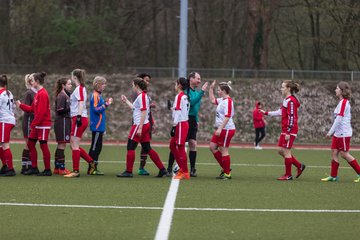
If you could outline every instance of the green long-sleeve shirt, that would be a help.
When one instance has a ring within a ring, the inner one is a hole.
[[[195,89],[189,88],[188,95],[188,96],[190,100],[190,105],[189,116],[194,116],[196,120],[197,123],[198,121],[198,113],[201,103],[201,99],[205,92],[203,90],[199,90],[199,91]]]

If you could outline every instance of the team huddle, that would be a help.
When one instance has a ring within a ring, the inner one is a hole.
[[[89,115],[87,109],[87,91],[85,87],[85,71],[81,69],[76,69],[71,72],[71,78],[59,78],[56,83],[55,113],[54,128],[57,145],[55,153],[55,166],[52,172],[50,162],[51,156],[48,145],[49,134],[52,126],[49,95],[44,86],[46,73],[33,73],[25,76],[25,84],[27,88],[23,102],[15,100],[8,88],[8,80],[6,75],[0,76],[0,157],[2,164],[0,171],[0,176],[15,176],[12,153],[9,145],[11,132],[15,124],[14,108],[17,107],[24,111],[22,125],[24,137],[26,141],[22,154],[22,164],[21,175],[50,176],[57,174],[62,175],[66,178],[80,177],[80,159],[83,158],[88,164],[87,175],[103,175],[98,166],[103,143],[103,135],[106,130],[106,110],[113,102],[112,98],[104,99],[101,94],[105,89],[107,80],[99,75],[93,79],[93,91],[90,97],[90,104]],[[135,150],[140,142],[141,147],[140,166],[138,170],[138,175],[149,175],[145,168],[148,155],[159,170],[157,177],[167,176],[176,179],[189,179],[197,176],[196,166],[197,146],[198,114],[202,98],[209,87],[209,101],[216,106],[215,127],[209,146],[211,152],[221,168],[220,174],[215,179],[231,180],[231,164],[229,148],[236,129],[233,119],[235,113],[234,102],[230,95],[232,90],[231,82],[223,82],[217,83],[215,79],[210,85],[206,81],[198,91],[201,80],[200,73],[192,72],[186,78],[180,77],[175,82],[176,95],[173,104],[169,103],[168,109],[172,111],[172,123],[169,146],[170,150],[167,169],[155,150],[151,148],[151,136],[154,126],[154,120],[151,113],[151,109],[156,107],[147,93],[151,76],[145,73],[139,74],[132,81],[132,88],[135,93],[131,102],[125,95],[121,95],[121,101],[132,110],[132,122],[128,136],[125,171],[115,175],[119,177],[133,177],[133,171],[135,159]],[[282,84],[280,90],[284,99],[280,108],[275,111],[265,111],[260,108],[256,108],[258,114],[281,117],[281,131],[278,142],[279,154],[284,158],[285,172],[278,180],[284,181],[293,180],[292,165],[296,167],[296,179],[302,175],[306,166],[295,158],[291,151],[298,132],[298,110],[300,103],[295,95],[300,89],[300,85],[292,80],[285,80]],[[336,85],[335,94],[340,100],[334,112],[334,122],[326,136],[332,139],[332,152],[331,175],[320,180],[328,183],[338,181],[339,155],[346,160],[358,175],[354,182],[360,182],[360,167],[356,159],[349,153],[352,134],[351,121],[351,109],[349,100],[351,96],[351,90],[349,84],[345,82],[341,82]],[[91,147],[87,153],[80,145],[82,137],[89,124],[92,135]],[[65,148],[69,142],[72,154],[72,172],[65,167]],[[41,173],[38,167],[36,144],[38,140],[43,157],[44,169]],[[189,146],[190,170],[188,166],[188,159],[185,146],[187,141]],[[173,168],[174,160],[180,169],[174,173]],[[259,149],[258,140],[255,140],[255,149]],[[72,92],[72,84],[76,86]],[[217,93],[215,98],[215,88]]]

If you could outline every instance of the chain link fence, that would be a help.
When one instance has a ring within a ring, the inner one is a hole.
[[[247,69],[227,68],[188,68],[188,72],[196,71],[200,73],[203,78],[218,78],[241,79],[282,79],[305,80],[325,80],[348,81],[360,81],[360,71],[324,71],[302,70],[280,70],[282,69],[272,70],[268,69],[262,70]],[[149,73],[152,77],[159,78],[168,78],[175,79],[178,75],[178,68],[174,67],[128,67],[126,68],[120,68],[119,72],[133,74],[144,72]],[[38,68],[31,65],[1,64],[0,65],[0,73],[11,73],[22,74],[31,72]]]
[[[196,71],[200,73],[204,78],[229,78],[234,79],[245,78],[252,79],[256,78],[263,79],[268,78],[277,79],[310,80],[325,80],[348,81],[360,81],[360,71],[322,71],[300,70],[259,70],[247,69],[225,68],[221,69],[215,68],[188,68],[188,72]],[[134,67],[134,72],[145,72],[149,73],[153,77],[163,77],[176,78],[178,75],[178,69],[174,67],[161,67],[157,68],[153,67]]]

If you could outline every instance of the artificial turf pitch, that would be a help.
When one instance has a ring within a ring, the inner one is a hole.
[[[231,149],[232,179],[227,181],[214,179],[219,173],[219,167],[207,148],[198,148],[198,177],[180,182],[169,239],[358,239],[360,232],[360,183],[354,183],[355,173],[343,159],[339,171],[340,182],[323,183],[319,179],[329,173],[330,150],[293,150],[294,155],[307,166],[302,176],[292,181],[282,182],[275,180],[284,172],[283,161],[277,154],[275,150]],[[86,176],[87,165],[82,161],[80,178],[68,179],[55,175],[51,177],[24,176],[20,175],[21,144],[11,144],[17,177],[0,178],[0,210],[2,221],[0,229],[0,239],[154,239],[165,199],[171,182],[170,178],[154,178],[158,171],[149,159],[146,168],[152,176],[138,176],[135,171],[133,179],[123,179],[115,177],[116,173],[125,171],[125,147],[111,146],[103,146],[99,167],[106,176]],[[167,166],[168,147],[154,147]],[[352,212],[322,212],[318,210],[357,210]],[[139,166],[139,151],[137,153],[134,171]],[[39,170],[43,169],[40,150]],[[352,152],[353,156],[359,159],[360,152]],[[67,160],[67,168],[71,169],[71,161]],[[67,149],[67,159],[72,155]],[[44,204],[39,206],[20,204]],[[55,146],[51,145],[52,154]],[[308,210],[297,212],[292,210]]]

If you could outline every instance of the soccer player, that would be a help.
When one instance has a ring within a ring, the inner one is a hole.
[[[104,175],[104,173],[97,169],[98,163],[99,159],[98,159],[102,149],[103,139],[103,135],[106,129],[106,115],[105,113],[108,106],[112,104],[113,100],[111,97],[106,102],[102,96],[102,94],[105,89],[107,81],[104,77],[96,76],[93,81],[93,92],[90,98],[90,129],[92,132],[92,140],[91,145],[89,151],[89,156],[93,159],[95,166],[95,170],[91,174],[94,175]],[[89,163],[88,171],[88,175],[90,173],[91,165]]]
[[[133,177],[133,167],[135,159],[135,150],[139,142],[144,150],[146,154],[148,154],[159,170],[157,177],[162,177],[167,173],[161,161],[157,152],[152,149],[150,143],[150,125],[149,120],[150,104],[150,100],[146,92],[147,88],[146,82],[141,78],[135,78],[132,84],[133,88],[138,94],[136,99],[132,104],[125,95],[121,95],[121,100],[126,103],[133,113],[133,124],[128,137],[127,149],[126,164],[126,169],[123,173],[119,173],[115,176],[120,177]]]
[[[32,167],[28,170],[24,172],[24,175],[50,176],[52,175],[50,163],[50,153],[47,141],[51,127],[51,123],[50,102],[48,93],[43,86],[45,79],[46,73],[44,72],[35,73],[30,76],[33,81],[33,86],[37,92],[34,97],[34,100],[31,106],[21,103],[21,101],[16,102],[17,106],[21,108],[24,112],[34,112],[34,118],[31,124],[30,128],[31,128],[28,140],[28,146],[30,154],[30,158],[32,162]],[[37,157],[36,142],[39,140],[43,156],[43,160],[45,168],[43,172],[39,172],[37,165]]]
[[[360,182],[360,167],[356,159],[349,153],[350,147],[350,141],[352,136],[351,117],[351,105],[350,107],[351,90],[350,85],[346,82],[339,82],[335,90],[335,94],[340,100],[337,106],[334,111],[334,122],[329,131],[326,135],[327,139],[332,137],[332,143],[331,147],[332,151],[331,172],[329,177],[323,178],[322,177],[321,181],[326,182],[334,182],[338,181],[339,155],[348,162],[348,163],[355,171],[358,175],[358,178],[353,182]]]
[[[21,166],[22,164],[21,174],[24,174],[27,170],[31,168],[31,163],[29,151],[27,142],[30,132],[30,126],[34,117],[34,113],[30,112],[24,112],[22,123],[23,136],[25,140],[25,143],[24,148],[22,152],[22,161]],[[24,104],[31,106],[34,99],[34,97],[36,93],[36,89],[32,87],[33,82],[33,78],[30,78],[31,74],[26,74],[25,79],[25,86],[27,90],[24,94],[23,100]]]
[[[145,168],[147,158],[147,154],[145,152],[143,148],[141,148],[140,161],[140,165],[138,171],[138,175],[142,175],[147,176],[149,175],[149,173]],[[149,116],[150,130],[149,135],[150,133],[150,140],[152,136],[152,133],[155,129],[155,122],[152,115],[151,109],[156,107],[155,103],[153,102],[151,102],[151,98],[149,98],[150,100],[150,112]],[[151,79],[151,75],[147,73],[141,73],[136,76],[140,78],[141,78],[146,82],[147,86],[148,87],[149,87]],[[134,93],[133,98],[133,100],[134,102],[137,97],[137,93]]]
[[[190,150],[189,152],[190,166],[191,170],[190,171],[190,177],[197,177],[196,168],[196,161],[197,151],[196,149],[197,143],[196,139],[198,127],[198,112],[201,104],[201,100],[207,88],[208,84],[207,82],[203,84],[201,90],[197,90],[197,88],[201,82],[201,77],[199,73],[195,72],[191,72],[188,76],[189,86],[185,92],[187,95],[190,103],[189,118],[188,122],[189,122],[188,142]],[[174,157],[171,152],[169,155],[169,162],[167,170],[168,170],[168,176],[171,176],[172,166],[174,161]]]
[[[253,111],[253,123],[255,130],[255,147],[253,147],[257,150],[261,150],[262,148],[259,144],[263,139],[265,136],[265,130],[266,122],[264,119],[263,113],[260,110],[262,109],[262,105],[261,102],[256,101],[255,107]]]
[[[0,174],[2,176],[15,176],[16,173],[13,167],[13,160],[12,153],[10,147],[10,135],[11,131],[15,125],[16,122],[13,110],[14,106],[14,102],[12,93],[8,89],[8,80],[6,75],[1,75],[0,78],[0,157],[2,161],[3,166],[2,170]]]
[[[63,176],[67,178],[71,178],[80,177],[80,171],[79,173],[80,163],[80,157],[87,161],[91,166],[89,171],[90,175],[95,169],[95,166],[93,160],[84,149],[80,147],[81,138],[88,125],[88,117],[87,113],[86,104],[87,94],[85,86],[85,70],[81,69],[74,69],[71,74],[71,78],[76,87],[70,97],[70,113],[72,120],[70,143],[72,151],[73,171],[70,173]]]
[[[281,93],[284,98],[282,105],[277,111],[265,112],[264,110],[260,110],[266,115],[273,116],[282,116],[281,126],[282,124],[281,132],[278,143],[279,148],[278,153],[284,158],[285,166],[285,174],[276,180],[291,180],[293,179],[291,171],[292,164],[296,166],[297,170],[296,178],[300,177],[303,172],[305,168],[305,165],[301,163],[292,155],[291,150],[293,144],[297,136],[298,130],[298,109],[300,106],[298,99],[293,95],[300,90],[299,84],[292,80],[285,80],[281,86]]]
[[[174,101],[173,108],[173,124],[170,135],[171,135],[170,146],[169,146],[172,153],[175,158],[178,165],[179,165],[180,169],[174,179],[190,179],[187,163],[187,158],[185,148],[185,144],[187,137],[189,126],[188,119],[189,107],[188,97],[184,92],[188,87],[188,79],[180,77],[176,82],[175,87],[177,94]]]
[[[229,150],[230,142],[234,135],[236,130],[235,125],[233,121],[234,111],[234,106],[233,101],[229,94],[231,89],[231,82],[220,82],[217,91],[219,98],[215,98],[214,93],[214,88],[216,83],[215,79],[210,86],[209,95],[210,100],[212,104],[217,105],[216,112],[215,125],[216,129],[212,137],[210,144],[210,150],[213,154],[215,158],[218,162],[222,169],[220,174],[216,179],[225,179],[223,180],[231,179],[230,159]]]
[[[55,167],[53,172],[54,174],[65,175],[71,172],[65,168],[65,153],[64,153],[67,143],[70,143],[71,124],[70,109],[70,97],[72,86],[71,79],[65,78],[61,78],[56,81],[55,94],[56,97],[55,102],[55,113],[56,113],[54,125],[54,129],[56,138],[57,146],[55,153]]]

